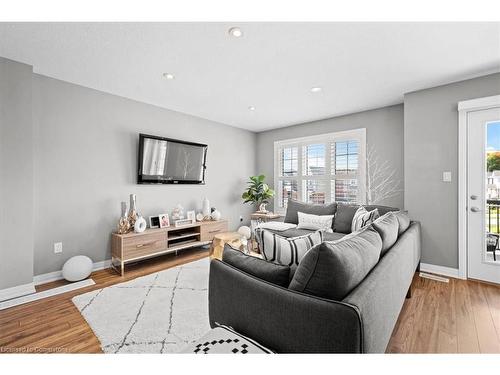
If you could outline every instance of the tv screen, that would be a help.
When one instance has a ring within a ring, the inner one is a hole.
[[[159,184],[171,184],[180,183],[189,184],[203,184],[205,176],[207,145],[142,134],[139,135],[138,184],[154,183]]]

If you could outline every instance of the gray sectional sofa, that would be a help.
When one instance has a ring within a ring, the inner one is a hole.
[[[245,268],[234,262],[212,260],[210,267],[209,290],[209,315],[212,328],[222,323],[278,353],[381,353],[385,351],[405,299],[409,293],[413,276],[420,262],[421,246],[420,224],[412,221],[403,232],[399,233],[395,242],[380,258],[366,276],[345,296],[338,300],[322,297],[303,291],[299,291],[268,281],[254,273],[247,262]],[[324,244],[317,245],[326,249],[338,239],[349,234],[351,221],[358,206],[337,204],[318,206],[290,202],[284,222],[297,223],[297,211],[325,215],[335,213],[332,233],[325,233]],[[305,234],[304,230],[290,229],[279,235],[291,237]],[[364,206],[369,210],[377,208],[381,214],[398,209],[379,206]]]

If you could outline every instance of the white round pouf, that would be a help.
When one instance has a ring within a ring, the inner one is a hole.
[[[91,274],[93,266],[92,260],[88,256],[79,255],[71,258],[67,260],[63,266],[62,271],[63,278],[71,282],[78,281],[82,280],[86,278]]]

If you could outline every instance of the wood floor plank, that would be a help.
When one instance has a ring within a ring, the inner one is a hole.
[[[493,285],[487,285],[484,286],[485,295],[487,300],[490,311],[492,315],[493,322],[496,328],[497,336],[500,341],[500,292],[499,288]]]
[[[458,280],[456,283],[456,291],[455,295],[456,313],[457,341],[457,347],[458,353],[480,353],[479,344],[473,311],[469,293],[469,289],[468,285],[473,282]]]
[[[477,333],[480,351],[482,353],[496,353],[500,352],[500,342],[498,338],[492,315],[484,291],[484,284],[474,281],[469,283],[469,291]]]

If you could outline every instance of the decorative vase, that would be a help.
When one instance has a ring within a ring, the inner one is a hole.
[[[205,217],[209,216],[211,212],[210,207],[210,203],[208,199],[208,198],[205,197],[202,202],[202,213],[204,217]]]
[[[138,216],[136,206],[136,195],[134,194],[130,194],[130,208],[128,216],[128,220],[130,225],[130,228],[133,228],[137,219]]]
[[[146,227],[147,226],[146,221],[142,216],[138,216],[138,217],[134,225],[134,232],[139,233],[141,233],[145,231]]]
[[[128,218],[128,214],[127,203],[125,202],[121,202],[121,216],[119,220],[118,227],[118,233],[120,234],[124,234],[129,232],[131,227]]]
[[[211,215],[212,219],[217,221],[221,219],[221,215],[220,211],[216,210],[211,213]]]
[[[268,212],[266,208],[267,203],[260,203],[258,207],[258,212],[262,213],[266,213]]]

